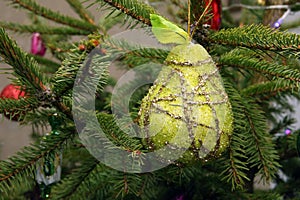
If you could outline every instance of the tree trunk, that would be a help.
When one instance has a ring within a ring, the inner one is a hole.
[[[265,12],[263,20],[263,24],[266,25],[271,25],[271,26],[284,14],[285,10],[286,9],[267,9]],[[266,0],[266,5],[282,5],[284,1],[285,0]]]

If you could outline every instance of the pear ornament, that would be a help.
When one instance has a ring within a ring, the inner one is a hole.
[[[166,59],[163,67],[152,87],[142,101],[139,113],[139,124],[144,135],[145,145],[152,151],[163,148],[167,143],[175,149],[180,148],[185,148],[186,150],[179,160],[185,163],[197,160],[206,160],[220,156],[226,149],[229,143],[233,127],[233,117],[230,103],[224,87],[218,69],[209,54],[201,45],[191,43],[187,39],[173,42],[179,44],[172,49]],[[152,28],[153,33],[162,44],[165,40],[159,34],[168,28],[163,26],[163,30],[157,31],[156,23],[151,23],[156,29]],[[163,24],[165,19],[157,15],[151,15],[152,22],[160,21],[159,24]],[[176,36],[181,35],[184,39],[186,36],[183,30],[178,27]],[[161,153],[162,160],[165,154]],[[170,154],[173,152],[164,152]]]

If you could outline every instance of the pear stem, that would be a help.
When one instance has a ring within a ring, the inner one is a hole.
[[[190,35],[190,41],[192,37],[191,32],[191,2],[192,1],[188,0],[188,28],[187,26],[188,33],[189,37]]]

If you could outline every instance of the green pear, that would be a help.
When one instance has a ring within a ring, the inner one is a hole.
[[[186,150],[179,160],[186,163],[197,160],[206,160],[220,156],[228,146],[233,127],[233,117],[230,103],[224,88],[221,77],[216,66],[208,53],[201,45],[190,43],[176,46],[171,51],[165,61],[165,65],[162,69],[153,85],[142,101],[139,113],[139,123],[143,134],[144,134],[146,146],[152,151],[158,150],[168,144],[175,148],[185,148]]]

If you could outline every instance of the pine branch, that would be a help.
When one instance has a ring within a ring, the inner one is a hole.
[[[72,174],[61,182],[61,184],[54,186],[52,190],[53,192],[51,195],[55,198],[62,199],[60,198],[72,200],[101,199],[107,199],[112,196],[108,194],[113,191],[111,181],[112,183],[111,176],[118,172],[101,164],[91,165],[91,163],[86,166],[83,165],[72,173]]]
[[[58,184],[52,188],[52,193],[51,195],[56,198],[63,199],[67,198],[70,199],[70,196],[77,196],[78,200],[79,199],[83,197],[87,197],[84,191],[90,191],[91,188],[89,187],[91,183],[90,182],[95,176],[100,171],[98,171],[101,165],[98,166],[99,162],[93,158],[89,157],[82,162],[80,167],[74,170],[69,176],[64,179]],[[102,172],[108,170],[103,167]]]
[[[27,177],[23,177],[24,179],[22,182],[26,184],[19,184],[17,188],[11,187],[9,192],[8,194],[4,193],[1,193],[0,200],[26,200],[27,197],[27,200],[30,196],[30,192],[28,191],[32,191],[32,189],[36,186],[36,182],[33,177],[25,176]]]
[[[120,11],[124,13],[132,18],[137,20],[140,22],[149,26],[151,26],[150,18],[150,14],[152,14],[156,13],[154,9],[150,6],[138,0],[97,0],[95,1],[101,3],[101,6],[108,5],[114,8],[115,9]],[[134,27],[135,25],[131,26]],[[125,20],[128,21],[128,19]]]
[[[160,179],[160,177],[155,175],[151,173],[146,173],[148,174],[143,174],[143,176],[141,177],[143,180],[143,185],[141,185],[140,192],[139,190],[138,196],[142,197],[140,198],[143,199],[150,200],[158,196],[162,189],[163,188],[159,186],[158,182]]]
[[[39,107],[39,103],[36,98],[32,98],[28,97],[30,98],[22,98],[18,100],[10,99],[1,99],[0,97],[0,113],[4,113],[5,114],[11,118],[15,117],[13,116],[18,116],[19,119],[23,119],[24,115],[26,115],[28,112],[33,110]]]
[[[286,53],[288,56],[293,54],[298,57],[300,48],[300,36],[296,34],[278,31],[262,25],[250,25],[236,28],[224,29],[214,33],[209,36],[207,40],[211,42],[227,46],[232,46],[237,47],[237,46],[250,48],[251,49],[256,49],[274,51],[278,51]]]
[[[230,144],[229,149],[229,162],[226,158],[221,162],[224,163],[222,168],[224,168],[222,172],[221,176],[223,180],[227,180],[227,182],[230,182],[232,186],[232,190],[238,189],[242,189],[245,184],[245,181],[249,180],[246,174],[248,170],[246,159],[247,160],[246,152],[247,142],[245,133],[247,133],[246,128],[246,124],[245,120],[246,116],[244,114],[244,106],[242,102],[242,98],[239,93],[232,85],[229,81],[225,81],[224,84],[231,103],[232,109],[234,116],[234,125],[233,123],[234,130],[232,135]]]
[[[0,22],[0,27],[11,30],[15,32],[22,33],[31,33],[38,32],[42,34],[52,34],[71,35],[87,35],[91,32],[84,30],[79,30],[74,28],[66,27],[55,27],[40,25],[21,25],[17,23],[7,22]]]
[[[107,67],[111,64],[110,60],[110,54],[102,55],[101,50],[97,51],[95,50],[88,54],[89,52],[79,50],[76,46],[69,55],[63,62],[61,67],[59,68],[51,81],[53,84],[53,91],[57,94],[62,94],[73,88],[75,79],[78,73],[84,73],[86,73],[86,77],[92,78],[91,73],[98,76],[92,76],[95,80],[101,77],[98,86],[99,93],[103,88],[106,83],[106,79],[108,75]],[[80,67],[81,68],[80,72],[79,71]],[[94,71],[96,69],[97,73]]]
[[[115,145],[122,147],[122,149],[124,149],[132,152],[137,150],[141,150],[143,146],[142,147],[141,141],[137,139],[132,137],[120,130],[120,129],[116,123],[114,118],[113,115],[106,114],[102,113],[98,113],[97,116],[100,126],[104,132],[105,132],[107,137],[112,141],[113,141]]]
[[[78,47],[74,47],[70,50],[74,53],[70,53],[66,59],[62,62],[62,66],[58,69],[56,73],[53,77],[51,81],[53,84],[53,91],[58,94],[62,94],[63,93],[69,89],[73,88],[74,83],[79,67],[81,67],[83,63],[86,58],[87,54],[86,52],[79,52]]]
[[[152,48],[139,48],[141,49],[131,51],[123,55],[125,56],[121,58],[120,61],[125,64],[131,68],[142,65],[146,63],[154,63],[163,64],[169,52],[165,50]]]
[[[66,0],[76,13],[84,20],[91,24],[95,25],[95,23],[92,15],[84,8],[82,3],[78,0]]]
[[[270,98],[280,94],[280,93],[287,92],[291,92],[294,90],[298,91],[299,90],[293,82],[292,83],[290,82],[278,80],[274,81],[271,81],[262,83],[254,84],[246,88],[241,91],[243,96],[257,97],[261,100],[265,100],[270,99]]]
[[[52,21],[69,26],[80,29],[85,30],[92,32],[97,31],[98,27],[92,24],[87,23],[84,21],[79,20],[63,15],[58,12],[51,11],[51,10],[45,7],[38,5],[35,1],[31,0],[10,0],[12,4],[16,4],[26,9],[35,14],[43,17]]]
[[[260,73],[261,74],[265,75],[269,75],[275,78],[280,78],[291,82],[291,84],[289,85],[295,84],[295,88],[299,88],[300,76],[300,72],[288,66],[282,65],[275,63],[271,63],[267,61],[255,57],[249,51],[243,52],[238,50],[234,50],[220,57],[219,64],[224,65],[226,65],[238,68],[247,69],[253,70]]]
[[[24,148],[20,151],[14,156],[10,158],[6,161],[0,161],[0,194],[4,193],[8,194],[11,187],[17,187],[21,184],[26,184],[26,180],[29,174],[34,174],[36,164],[38,160],[59,149],[64,145],[66,141],[72,139],[72,135],[74,135],[74,132],[70,130],[64,132],[64,134],[56,135],[50,135],[41,143],[35,144]]]
[[[37,106],[39,102],[34,98],[28,97],[26,98],[21,98],[17,100],[13,99],[1,99],[0,97],[0,113],[2,113],[6,111],[11,110],[28,111],[33,109],[39,107]]]
[[[99,50],[94,50],[80,51],[76,45],[69,51],[71,52],[66,60],[63,61],[62,66],[58,70],[52,80],[54,86],[54,90],[57,94],[61,94],[68,90],[72,89],[74,84],[74,80],[77,74],[80,66],[82,70],[91,70],[92,67],[87,65],[91,64],[95,66],[97,62],[97,67],[102,66],[104,70],[102,76],[104,78],[106,77],[105,73],[105,68],[115,59],[120,59],[125,61],[125,63],[130,64],[138,59],[142,59],[141,63],[149,62],[153,62],[162,63],[169,51],[159,49],[145,48],[128,44],[124,41],[120,41],[111,39],[107,39],[101,42],[101,46]]]
[[[192,165],[184,166],[177,168],[170,166],[161,170],[165,171],[166,173],[159,172],[154,174],[155,178],[160,178],[157,182],[158,187],[157,188],[158,192],[157,196],[148,199],[153,199],[158,196],[162,199],[171,199],[175,198],[184,193],[184,199],[213,199],[221,194],[221,199],[233,199],[237,196],[243,199],[242,193],[238,190],[234,191],[230,191],[230,184],[227,184],[220,180],[220,169],[224,163],[225,162],[212,161],[204,164],[202,163],[195,163]],[[161,196],[161,193],[167,193],[163,196]],[[178,190],[183,192],[178,193]],[[225,193],[222,191],[226,191]],[[178,194],[175,196],[176,193]]]
[[[37,128],[39,127],[44,128],[49,127],[49,116],[54,115],[52,114],[57,113],[57,111],[52,109],[47,109],[39,107],[41,108],[37,109],[33,112],[26,113],[26,118],[23,120],[25,121],[19,122],[23,125],[30,125]],[[44,133],[44,132],[45,131],[41,132]]]
[[[89,158],[84,160],[80,167],[72,173],[71,173],[67,179],[63,180],[61,184],[60,184],[55,187],[52,195],[56,198],[79,199],[94,199],[95,197],[99,198],[101,196],[102,199],[106,199],[109,192],[110,196],[124,190],[124,184],[127,184],[131,191],[137,194],[140,192],[141,184],[137,184],[137,177],[139,179],[138,175],[134,175],[128,174],[126,183],[124,180],[124,174],[110,168],[104,166],[98,161],[93,158]],[[112,115],[105,114],[100,112],[97,116],[99,121],[100,126],[109,139],[119,146],[126,150],[133,150],[142,148],[140,141],[134,139],[130,137],[126,134],[121,131],[116,124]]]
[[[258,172],[266,178],[266,180],[271,180],[271,178],[274,178],[280,165],[278,162],[279,160],[278,152],[275,150],[275,146],[270,135],[268,134],[267,129],[267,121],[258,105],[253,102],[249,97],[244,97],[243,101],[245,108],[244,112],[248,124],[247,127],[249,136],[247,140],[248,145],[246,150],[246,154],[248,157],[248,162],[251,168],[258,167]]]
[[[116,198],[122,199],[123,198],[127,195],[132,194],[136,195],[135,196],[139,194],[140,188],[142,188],[143,183],[140,175],[139,174],[119,173],[114,176],[111,177],[113,181],[114,185],[113,184],[114,193],[113,191],[114,195],[112,195]]]
[[[23,51],[17,46],[16,42],[11,39],[6,33],[4,29],[0,28],[0,56],[4,59],[6,63],[12,66],[14,71],[13,73],[23,85],[22,86],[26,87],[26,91],[34,94],[38,91],[43,92],[45,89],[44,83],[47,82],[47,78],[43,75],[42,75],[38,69],[38,65],[36,61],[29,55]]]

